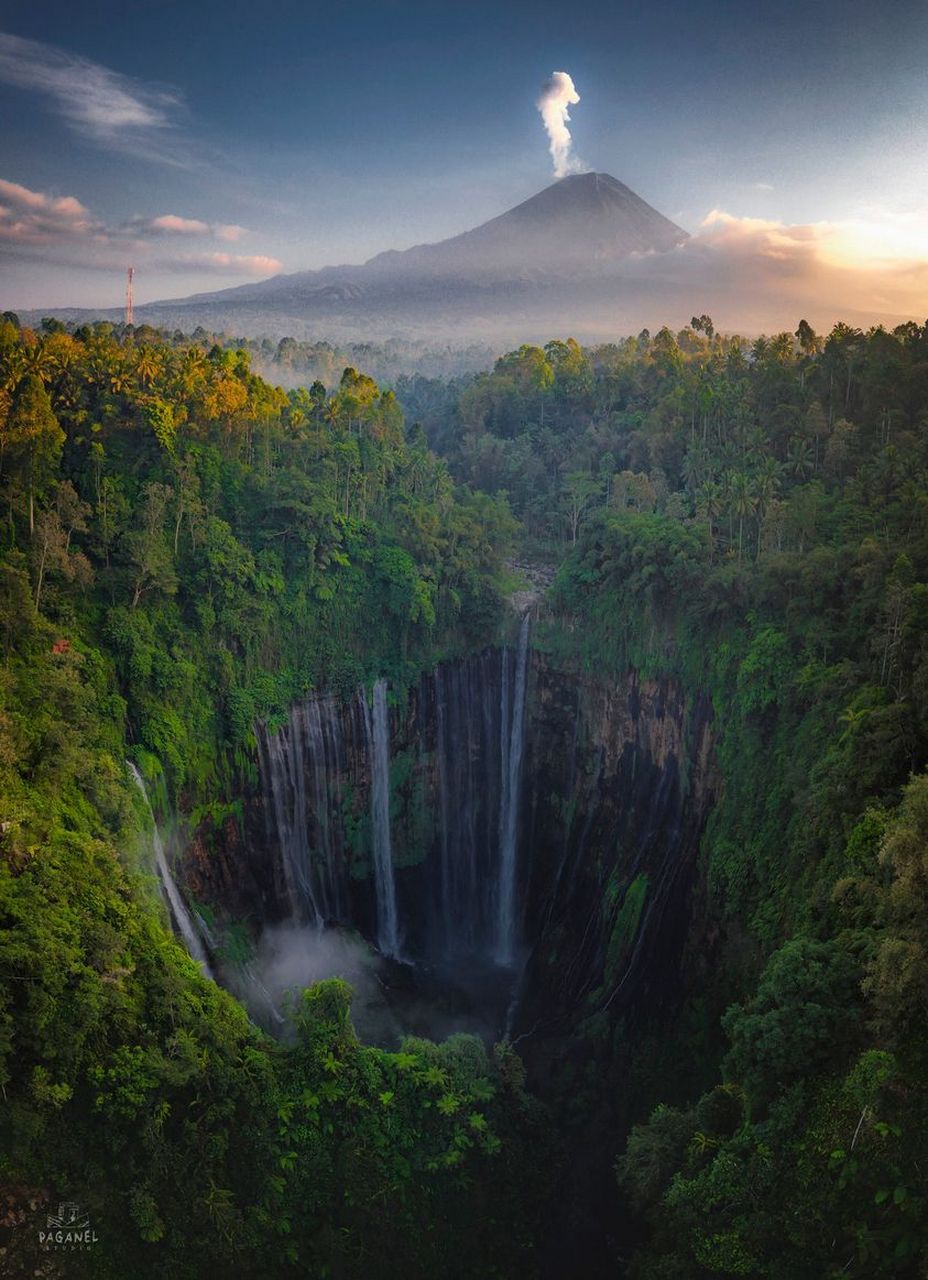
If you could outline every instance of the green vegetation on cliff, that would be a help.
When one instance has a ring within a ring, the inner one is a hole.
[[[116,337],[106,325],[69,334],[53,323],[39,334],[0,325],[0,487],[3,511],[0,616],[4,659],[0,690],[0,1177],[5,1201],[3,1274],[125,1276],[269,1276],[520,1275],[529,1263],[540,1178],[525,1174],[543,1136],[513,1055],[489,1057],[477,1041],[407,1042],[398,1054],[359,1046],[348,1021],[349,991],[335,980],[306,991],[295,1012],[296,1044],[285,1049],[256,1030],[233,999],[204,977],[165,929],[142,855],[146,818],[123,763],[130,751],[149,769],[162,762],[172,796],[185,805],[233,798],[235,775],[252,759],[253,725],[314,685],[344,686],[386,672],[400,681],[444,651],[486,642],[498,621],[500,557],[514,527],[503,503],[455,489],[446,468],[405,425],[395,398],[350,368],[332,397],[318,387],[288,396],[251,375],[244,353],[165,344],[146,332]],[[86,1256],[40,1255],[35,1210],[72,1199],[89,1215],[99,1241]]]
[[[611,482],[593,484],[605,464],[590,454],[584,474],[591,497],[555,589],[547,642],[561,658],[597,671],[635,669],[676,675],[690,692],[712,696],[723,788],[702,844],[708,898],[702,936],[716,936],[708,987],[698,1000],[740,997],[721,1020],[726,1043],[709,1049],[669,1030],[664,1053],[636,1068],[652,1097],[686,1097],[687,1081],[672,1056],[683,1049],[690,1081],[719,1057],[722,1084],[677,1110],[664,1105],[634,1131],[617,1167],[622,1194],[649,1234],[631,1269],[640,1277],[919,1275],[924,1264],[928,1214],[920,1165],[928,1121],[928,976],[926,866],[928,862],[928,507],[928,326],[864,334],[839,326],[823,344],[808,329],[755,344],[752,350],[689,330],[627,345],[612,372],[587,364],[588,449],[598,430]]]

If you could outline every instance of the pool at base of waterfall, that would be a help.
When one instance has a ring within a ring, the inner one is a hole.
[[[403,960],[384,956],[354,931],[336,927],[296,926],[288,924],[265,929],[248,964],[221,968],[220,981],[243,1002],[252,1018],[272,1034],[286,1040],[293,1033],[289,1013],[303,988],[329,977],[342,977],[353,989],[351,1019],[361,1041],[384,1048],[395,1049],[406,1035],[440,1040],[457,1033],[476,1034],[489,1046],[507,1036],[521,965],[502,966],[480,954],[458,954],[433,962]]]

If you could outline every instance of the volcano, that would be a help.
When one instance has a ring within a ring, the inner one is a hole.
[[[434,244],[415,247],[404,252],[381,254],[365,265],[367,270],[408,272],[413,271],[439,276],[501,279],[531,275],[576,275],[601,270],[604,264],[639,253],[668,251],[688,238],[687,233],[651,206],[624,184],[607,174],[590,173],[565,177],[509,211],[461,235]]]
[[[624,291],[619,276],[624,263],[670,252],[688,239],[688,234],[614,177],[600,172],[564,177],[517,206],[471,230],[439,242],[383,252],[360,265],[346,265],[275,276],[262,282],[135,307],[137,321],[189,330],[198,325],[237,334],[345,338],[400,336],[450,339],[485,334],[522,339],[551,336],[569,316],[575,328],[583,330],[577,319],[588,315],[598,327]]]

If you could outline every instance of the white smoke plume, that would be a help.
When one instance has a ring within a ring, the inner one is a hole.
[[[549,140],[549,150],[553,161],[555,178],[560,179],[572,173],[586,172],[587,167],[579,158],[572,154],[572,139],[567,124],[570,119],[568,108],[580,102],[580,97],[570,75],[563,71],[555,71],[545,83],[537,103]]]

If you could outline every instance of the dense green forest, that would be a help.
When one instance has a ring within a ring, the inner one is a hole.
[[[37,335],[6,318],[0,332],[3,508],[2,633],[0,936],[0,1167],[6,1227],[75,1186],[102,1242],[86,1258],[57,1256],[48,1274],[195,1276],[210,1274],[279,1275],[513,1274],[531,1241],[539,1187],[527,1153],[545,1141],[517,1061],[503,1049],[491,1059],[474,1038],[405,1043],[398,1054],[359,1046],[348,1020],[349,991],[337,979],[311,990],[293,1011],[297,1043],[287,1050],[254,1029],[237,1003],[203,976],[165,929],[144,857],[144,816],[122,761],[131,753],[152,777],[163,765],[168,792],[186,807],[228,800],[237,771],[249,768],[253,723],[319,682],[331,687],[389,669],[398,680],[444,650],[487,640],[498,619],[500,557],[514,528],[505,503],[455,490],[446,468],[404,424],[394,397],[349,368],[332,397],[318,386],[289,398],[250,373],[246,353],[171,346],[144,332],[117,338],[105,324],[71,334],[51,322]],[[4,1273],[34,1274],[37,1236],[10,1229]],[[461,1251],[463,1226],[479,1218],[486,1228]]]
[[[538,1247],[557,1155],[557,1120],[527,1093],[518,1054],[458,1036],[439,1046],[415,1039],[395,1053],[359,1046],[348,1021],[348,991],[335,979],[306,992],[293,1012],[296,1042],[287,1049],[261,1034],[170,938],[144,868],[141,810],[122,761],[130,755],[182,810],[231,802],[253,763],[254,727],[311,688],[350,688],[385,673],[402,685],[439,658],[492,643],[502,623],[509,549],[560,567],[533,640],[562,664],[606,676],[664,674],[711,697],[723,787],[703,840],[688,996],[672,1018],[626,1048],[624,1076],[596,1086],[628,1093],[632,1132],[601,1135],[614,1157],[615,1274],[645,1278],[920,1276],[928,1253],[922,1146],[928,1123],[928,326],[783,334],[751,342],[718,334],[704,315],[685,327],[586,351],[570,340],[519,348],[485,373],[443,380],[403,375],[389,391],[355,370],[284,393],[252,374],[247,350],[128,329],[0,326],[0,487],[3,501],[0,894],[0,1179],[12,1275],[37,1265],[16,1216],[78,1185],[104,1240],[77,1275],[531,1276],[545,1271]]]

